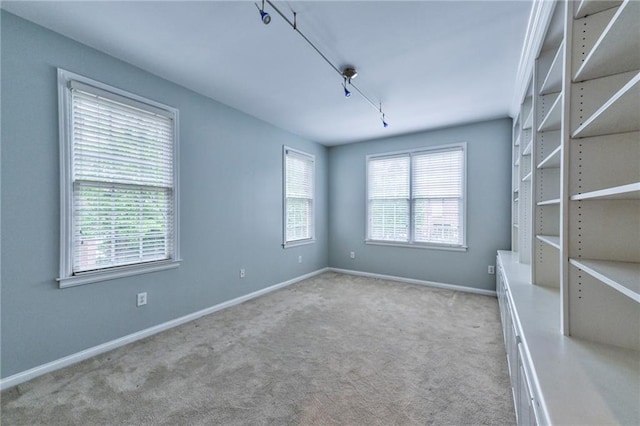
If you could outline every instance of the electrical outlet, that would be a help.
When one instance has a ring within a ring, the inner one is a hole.
[[[489,265],[488,268],[488,274],[495,274],[495,266],[493,265]]]
[[[355,257],[355,252],[353,251],[350,252],[350,257],[351,259],[355,259],[356,255]]]
[[[243,268],[241,268],[239,272],[240,279],[241,278],[245,278],[246,272],[245,274],[245,269]]]
[[[302,263],[302,255],[301,255],[299,256],[298,257],[298,263]]]
[[[147,293],[145,292],[141,293],[138,293],[137,296],[137,307],[139,307],[147,304]]]

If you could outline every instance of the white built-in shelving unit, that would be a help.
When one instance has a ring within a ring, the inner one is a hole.
[[[564,65],[566,56],[566,44],[564,39],[565,7],[561,5],[555,9],[541,47],[533,72],[534,85],[537,95],[534,102],[539,125],[534,136],[535,143],[534,158],[535,170],[534,185],[533,226],[536,238],[532,243],[532,283],[554,288],[560,288],[560,253],[561,185],[562,133],[565,102],[565,90],[566,82],[563,78]]]
[[[520,108],[519,116],[524,118],[520,127],[518,120],[513,132],[518,132],[514,153],[516,157],[513,176],[517,183],[518,192],[517,197],[517,204],[514,211],[518,227],[511,227],[518,236],[513,236],[512,240],[517,240],[517,247],[526,248],[519,251],[519,258],[522,263],[531,263],[531,252],[530,248],[532,235],[531,221],[532,185],[533,170],[532,159],[533,136],[535,125],[533,84],[531,81]]]
[[[627,0],[622,2],[597,2],[586,9],[577,7],[572,22],[573,47],[571,54],[569,79],[571,83],[570,126],[568,141],[569,158],[567,176],[568,231],[566,253],[569,260],[565,263],[568,295],[563,329],[567,335],[640,351],[640,298],[637,293],[640,286],[640,2]]]
[[[514,121],[513,134],[512,157],[513,168],[512,181],[512,190],[511,197],[512,201],[511,206],[511,220],[512,224],[511,241],[511,247],[514,252],[518,252],[519,240],[519,204],[520,173],[519,175],[521,138],[522,133],[521,126],[521,121],[519,117]]]
[[[539,12],[528,28],[536,44],[529,53],[533,67],[523,80],[522,100],[513,129],[512,252],[498,252],[498,291],[517,415],[519,424],[640,424],[640,221],[640,0],[560,0],[553,2],[534,0],[534,10]]]

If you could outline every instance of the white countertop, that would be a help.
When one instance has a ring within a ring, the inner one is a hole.
[[[560,314],[561,306],[559,290],[530,284],[530,266],[518,262],[516,253],[508,251],[497,251],[504,271],[514,316],[521,333],[525,351],[533,373],[532,380],[548,422],[554,425],[620,424],[625,425],[640,425],[640,352],[591,342],[562,335],[560,329]]]

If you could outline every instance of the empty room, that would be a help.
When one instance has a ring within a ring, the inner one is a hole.
[[[1,1],[0,6],[0,425],[640,425],[640,0],[300,1]]]

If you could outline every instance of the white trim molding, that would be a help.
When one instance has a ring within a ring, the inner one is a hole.
[[[56,278],[59,284],[59,288],[67,288],[96,282],[109,280],[160,271],[179,267],[181,260],[171,260],[167,261],[162,261],[150,262],[146,264],[137,264],[129,266],[118,267],[107,271],[99,271],[76,275],[66,278]]]
[[[37,377],[63,368],[117,348],[170,329],[224,309],[239,304],[320,274],[329,271],[329,267],[317,270],[242,296],[230,300],[196,312],[171,320],[131,334],[122,337],[84,350],[10,376],[0,380],[0,391],[20,384]]]
[[[381,279],[425,286],[450,290],[483,295],[497,297],[497,293],[495,291],[451,284],[441,283],[423,280],[402,277],[366,272],[329,267],[328,270],[338,273]]]
[[[374,245],[394,247],[403,247],[423,249],[436,250],[453,251],[466,252],[468,248],[467,246],[459,246],[435,245],[412,243],[407,243],[391,242],[372,240],[365,240],[364,242],[365,244]]]

